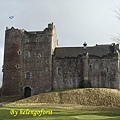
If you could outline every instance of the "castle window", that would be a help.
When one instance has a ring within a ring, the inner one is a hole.
[[[40,52],[37,57],[40,58],[41,56]]]
[[[25,74],[25,78],[28,79],[32,78],[31,77],[31,73],[30,72],[26,72]]]
[[[18,51],[19,56],[21,53],[21,51]]]
[[[21,55],[21,50],[19,50],[17,51],[18,55]]]
[[[60,75],[61,75],[61,68],[57,68],[57,74]]]
[[[25,58],[29,58],[30,57],[30,53],[31,52],[27,51],[25,53]]]
[[[37,42],[40,40],[36,39],[36,43]]]
[[[29,43],[29,39],[25,39],[25,43]]]
[[[90,71],[92,71],[92,65],[89,66]]]
[[[46,63],[49,64],[51,62],[48,60],[46,60]]]
[[[47,66],[45,69],[46,74],[47,73],[48,73],[49,70]]]
[[[108,71],[108,66],[107,68],[107,73]]]
[[[20,68],[19,64],[17,64],[15,65],[16,69],[19,69]]]

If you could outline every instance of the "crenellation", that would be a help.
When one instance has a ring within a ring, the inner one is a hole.
[[[15,29],[14,27],[10,28],[6,28],[5,41],[4,59],[3,70],[3,77],[2,96],[16,96],[27,97],[49,91],[57,89],[80,88],[92,87],[93,88],[105,88],[103,87],[112,88],[120,88],[120,60],[119,45],[114,43],[106,45],[98,45],[91,47],[87,46],[86,41],[83,47],[58,47],[58,41],[55,26],[51,23],[42,31],[30,31]]]

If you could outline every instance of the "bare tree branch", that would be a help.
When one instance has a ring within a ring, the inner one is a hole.
[[[111,39],[119,44],[120,44],[120,33],[116,33],[119,35],[117,36],[111,36]],[[119,21],[120,19],[120,8],[118,7],[117,6],[117,10],[112,10],[117,14],[116,17]]]

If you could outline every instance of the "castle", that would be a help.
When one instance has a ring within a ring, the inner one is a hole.
[[[57,89],[76,88],[90,87],[93,88],[120,88],[120,62],[119,45],[112,44],[108,45],[98,45],[91,47],[87,47],[87,45],[85,42],[83,47],[58,47],[58,41],[56,37],[56,31],[55,27],[52,22],[42,31],[34,31],[29,32],[24,30],[16,29],[14,27],[10,28],[6,28],[5,38],[4,57],[3,71],[3,75],[2,96],[18,96],[27,97],[41,93],[46,92]]]

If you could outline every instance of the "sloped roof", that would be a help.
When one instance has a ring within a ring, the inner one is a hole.
[[[54,56],[63,58],[66,57],[77,57],[79,55],[83,55],[85,53],[89,53],[89,55],[93,55],[101,57],[110,53],[113,53],[114,51],[114,49],[112,45],[98,45],[91,47],[87,47],[86,49],[83,47],[59,47],[55,49]]]

